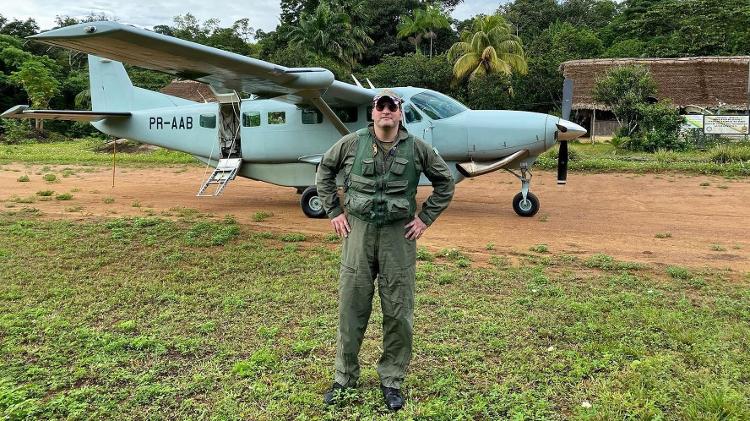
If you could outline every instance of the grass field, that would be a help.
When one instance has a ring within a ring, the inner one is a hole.
[[[14,162],[37,164],[60,164],[99,165],[112,165],[112,153],[97,152],[96,148],[101,146],[106,142],[101,139],[91,138],[89,139],[81,139],[64,142],[42,143],[27,143],[16,145],[10,145],[0,144],[0,164],[6,164]],[[145,166],[154,165],[199,163],[196,159],[189,154],[162,149],[158,149],[147,153],[116,153],[117,165],[134,166]]]
[[[335,239],[292,233],[260,232],[237,224],[231,216],[215,221],[188,209],[175,209],[160,217],[79,221],[48,221],[29,207],[0,214],[0,419],[92,418],[97,419],[263,419],[374,418],[388,415],[383,408],[374,367],[379,355],[380,313],[375,310],[362,352],[363,374],[360,388],[338,407],[324,408],[320,395],[330,385],[335,342],[337,304],[338,244]],[[654,267],[618,261],[602,254],[585,257],[552,254],[542,244],[528,251],[492,256],[488,262],[473,262],[461,250],[421,251],[417,275],[415,353],[406,384],[407,406],[395,418],[454,419],[645,419],[722,420],[747,419],[750,412],[750,279],[747,274],[681,267]]]

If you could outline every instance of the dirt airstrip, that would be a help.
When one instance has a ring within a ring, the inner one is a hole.
[[[750,180],[729,180],[719,177],[681,175],[593,174],[571,173],[566,186],[557,186],[554,172],[536,171],[532,180],[532,190],[541,200],[541,211],[533,218],[518,218],[511,208],[511,199],[519,190],[521,183],[507,173],[499,172],[459,183],[452,205],[419,242],[434,250],[450,247],[462,248],[480,259],[491,254],[509,254],[528,251],[529,247],[546,243],[550,252],[583,255],[604,253],[626,261],[750,271]],[[242,223],[263,229],[282,230],[321,234],[330,232],[329,221],[309,219],[302,214],[296,190],[243,179],[233,180],[220,198],[197,198],[195,194],[204,178],[205,169],[192,166],[157,168],[118,168],[113,188],[111,169],[62,166],[46,168],[13,164],[0,167],[0,200],[8,210],[29,206],[40,209],[46,217],[76,219],[98,216],[124,216],[166,212],[175,207],[189,208],[219,216],[230,214]],[[73,200],[39,200],[36,191],[54,190],[56,194],[72,192]],[[252,216],[259,211],[272,212],[272,216],[261,222],[254,222]],[[57,174],[57,181],[50,183],[43,180],[42,173]],[[430,188],[420,188],[419,203],[429,194]],[[22,198],[36,197],[33,204],[16,203]],[[17,182],[23,174],[28,174],[30,182]],[[493,250],[487,251],[488,242],[494,244]],[[63,177],[63,168],[68,168],[67,177]]]

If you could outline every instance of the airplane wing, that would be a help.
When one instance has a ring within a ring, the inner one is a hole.
[[[249,93],[268,98],[283,96],[299,97],[298,103],[310,103],[310,97],[322,98],[328,105],[360,105],[372,100],[377,91],[334,80],[332,72],[322,68],[290,68],[157,33],[130,25],[115,22],[101,21],[70,26],[45,32],[29,37],[37,41],[78,51],[185,78],[207,83],[215,88]]]
[[[86,122],[98,121],[107,118],[126,118],[131,116],[131,112],[105,112],[91,111],[69,110],[30,110],[28,106],[24,105],[17,105],[0,114],[0,117],[4,118],[27,119],[40,119],[63,120],[68,120]]]

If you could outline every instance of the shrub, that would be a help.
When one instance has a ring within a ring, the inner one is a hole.
[[[672,150],[686,149],[688,143],[679,139],[679,129],[684,120],[670,102],[653,102],[656,91],[655,84],[647,68],[640,66],[622,66],[609,69],[602,78],[597,81],[594,90],[594,99],[609,106],[622,126],[616,134],[617,141],[613,142],[616,147],[626,147],[632,150],[653,152],[659,149]]]
[[[29,182],[30,180],[31,179],[27,176],[29,175],[23,175],[16,180],[19,182]]]
[[[11,144],[17,144],[29,141],[33,136],[29,121],[25,120],[5,119],[0,120],[0,125],[2,125],[5,134],[0,139],[0,143]]]
[[[718,164],[738,162],[750,161],[750,145],[744,144],[734,145],[722,144],[720,145],[716,145],[709,150],[709,157],[710,161]]]

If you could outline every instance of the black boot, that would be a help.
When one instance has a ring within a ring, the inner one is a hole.
[[[404,400],[401,394],[399,389],[389,387],[381,386],[381,388],[384,398],[385,403],[388,409],[392,411],[397,411],[401,409],[404,404]]]
[[[351,387],[347,387],[343,386],[336,382],[334,382],[332,386],[329,390],[324,393],[324,403],[327,405],[331,405],[336,404],[339,399],[340,395],[344,393],[348,390],[352,389],[357,386]]]

